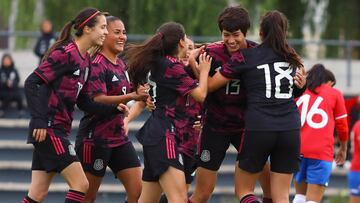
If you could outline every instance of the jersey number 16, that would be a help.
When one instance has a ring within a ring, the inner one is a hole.
[[[309,107],[310,99],[310,95],[306,94],[302,96],[301,96],[297,102],[299,108],[301,104],[302,105],[301,112],[301,126],[303,126],[305,122],[306,121],[308,125],[312,128],[317,129],[325,127],[328,122],[328,116],[326,112],[323,109],[319,108],[320,105],[323,100],[323,98],[319,96],[312,105],[313,106]],[[321,117],[321,121],[317,122],[313,120],[315,115],[317,115]]]

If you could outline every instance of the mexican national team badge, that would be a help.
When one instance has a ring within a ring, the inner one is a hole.
[[[200,158],[203,162],[207,162],[210,161],[210,151],[208,150],[202,150],[202,152]]]
[[[69,153],[70,155],[75,156],[76,156],[76,153],[74,149],[73,145],[70,144],[68,147]]]
[[[93,166],[94,169],[100,171],[98,170],[102,170],[104,166],[103,161],[102,159],[96,159]]]

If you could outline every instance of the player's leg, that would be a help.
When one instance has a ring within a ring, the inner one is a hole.
[[[292,173],[283,173],[271,172],[271,188],[272,198],[274,202],[281,203],[289,203],[289,194],[292,177]]]
[[[35,202],[43,202],[47,195],[50,184],[52,180],[56,173],[55,171],[56,165],[51,163],[51,159],[57,159],[57,154],[53,153],[56,151],[52,149],[51,141],[50,143],[49,139],[49,135],[48,134],[44,142],[36,143],[35,142],[34,147],[31,170],[32,170],[31,181],[30,187],[28,193],[28,195],[24,198],[23,202],[27,203],[28,202],[34,203]],[[50,172],[51,169],[55,172]]]
[[[240,202],[259,202],[253,193],[255,188],[256,183],[264,167],[270,153],[270,150],[275,142],[272,134],[266,132],[260,131],[246,131],[238,156],[239,166],[236,170],[236,195],[240,200]]]
[[[271,195],[274,202],[281,203],[289,203],[289,194],[291,183],[293,173],[299,169],[300,153],[300,130],[292,130],[294,131],[289,131],[275,132],[276,136],[276,143],[271,152],[271,158],[270,162],[271,164],[271,175],[270,179],[271,185]]]
[[[159,182],[161,186],[161,187],[165,194],[168,200],[168,202],[181,203],[186,203],[188,199],[184,172],[183,171],[178,169],[171,166],[170,166],[167,171],[160,176]]]
[[[141,203],[152,203],[159,202],[161,194],[162,194],[162,190],[160,185],[159,182],[142,181],[142,189],[140,197],[138,202]]]
[[[307,185],[306,181],[307,167],[308,162],[306,161],[309,160],[305,158],[301,158],[300,169],[296,172],[294,174],[294,184],[296,192],[295,196],[293,200],[293,203],[305,203],[306,201],[306,195]]]
[[[68,193],[67,193],[65,202],[68,203],[83,202],[85,197],[85,195],[89,187],[89,184],[82,167],[80,163],[81,162],[73,162],[63,170],[62,169],[61,174],[66,181],[70,188]]]
[[[65,203],[74,203],[83,202],[87,191],[89,187],[89,183],[79,160],[77,156],[74,148],[71,143],[67,139],[62,137],[60,140],[63,147],[65,151],[61,158],[61,162],[63,163],[59,169],[60,173],[70,187],[65,199]]]
[[[95,144],[91,142],[86,141],[81,143],[76,143],[76,151],[84,171],[86,176],[89,183],[89,187],[87,192],[85,196],[85,202],[90,203],[95,202],[97,194],[103,178],[106,172],[106,168],[108,164],[110,158],[111,152],[111,148],[105,148],[101,146]]]
[[[296,192],[295,196],[292,202],[293,203],[305,203],[306,201],[306,195],[307,185],[304,180],[301,182],[297,182],[295,179],[294,184]]]
[[[202,203],[207,202],[210,198],[215,187],[216,182],[217,178],[217,171],[209,170],[205,168],[201,167],[198,167],[196,171],[195,182],[195,188],[193,193],[190,199],[195,203]]]
[[[132,203],[136,203],[140,197],[141,191],[141,176],[142,174],[140,161],[138,157],[135,149],[132,143],[129,142],[125,144],[115,148],[113,148],[109,164],[109,166],[112,170],[118,179],[121,181],[125,188],[127,196],[127,202]]]
[[[264,167],[262,172],[261,173],[259,178],[259,182],[261,186],[263,193],[262,198],[262,202],[265,203],[272,203],[271,193],[270,176],[270,165],[269,161],[267,161]]]
[[[308,163],[307,177],[306,179],[308,184],[307,186],[306,197],[306,201],[322,202],[321,201],[321,200],[325,191],[327,185],[328,185],[331,174],[332,168],[332,163],[331,161],[327,161],[312,159],[308,159]]]
[[[202,130],[199,146],[198,155],[198,161],[197,163],[198,167],[196,171],[195,182],[195,188],[193,193],[190,199],[195,203],[201,203],[206,202],[210,199],[216,184],[217,178],[217,174],[221,164],[225,156],[227,150],[230,144],[231,136],[219,133],[218,133],[210,127],[205,124]]]
[[[87,191],[85,196],[84,203],[91,203],[95,202],[98,190],[101,184],[103,177],[101,176],[96,176],[89,172],[85,172],[86,177],[89,183],[89,187]]]
[[[360,203],[360,172],[354,171],[350,171],[348,174],[348,181],[350,193],[350,203]]]
[[[263,193],[262,202],[265,203],[272,203],[270,185],[270,165],[267,161],[260,175],[259,180]],[[239,150],[240,152],[242,148],[241,144],[244,137],[243,138],[244,134],[243,132],[240,137],[239,134],[232,136],[231,142],[234,147]],[[239,182],[240,184],[241,180],[239,177],[239,173],[238,160],[237,160],[235,168],[235,194],[237,194],[238,188],[239,186],[240,188]]]
[[[157,145],[147,146],[143,146],[144,158],[144,167],[142,180],[143,180],[142,190],[139,202],[159,202],[159,201],[162,192],[163,190],[169,202],[183,202],[185,199],[187,202],[187,194],[183,164],[183,159],[181,153],[179,153],[176,143],[168,137],[164,138]]]
[[[54,172],[48,173],[45,171],[32,170],[31,182],[30,187],[28,193],[28,197],[25,198],[29,198],[37,202],[43,202],[46,197],[47,196],[49,187],[52,180],[56,173]]]

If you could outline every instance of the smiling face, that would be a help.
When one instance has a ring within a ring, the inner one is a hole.
[[[193,41],[187,37],[186,40],[187,44],[187,48],[188,47],[186,52],[186,56],[180,59],[184,65],[188,65],[189,63],[189,59],[191,51],[194,50],[195,46]]]
[[[104,41],[106,36],[108,33],[106,26],[107,26],[106,21],[106,19],[104,15],[99,15],[98,17],[97,15],[96,23],[94,27],[90,28],[91,29],[90,36],[91,40],[93,44],[94,45],[102,46],[100,45],[102,45]]]
[[[227,49],[230,54],[235,52],[239,50],[240,49],[245,48],[247,47],[246,42],[245,36],[241,31],[240,29],[233,32],[228,32],[230,31],[224,30],[222,32],[222,38],[225,45]]]
[[[111,22],[110,22],[108,26],[107,27],[109,33],[106,37],[105,41],[104,42],[103,48],[108,50],[115,54],[118,54],[124,50],[124,47],[127,40],[127,37],[125,27],[122,21],[120,20],[116,20]]]

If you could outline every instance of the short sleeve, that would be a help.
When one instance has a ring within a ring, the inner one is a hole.
[[[220,69],[219,71],[224,77],[232,79],[240,79],[241,72],[242,73],[245,69],[245,59],[242,53],[241,52],[237,52],[235,53],[234,53],[228,62],[223,64]]]
[[[165,79],[163,83],[167,88],[173,89],[180,93],[183,96],[189,93],[190,91],[198,86],[197,81],[190,77],[190,75],[186,72],[183,64],[179,63],[175,63],[171,66],[167,68],[165,72]]]
[[[76,69],[76,67],[72,66],[69,61],[70,57],[70,53],[67,53],[63,50],[59,49],[55,49],[48,57],[44,62],[42,62],[38,68],[36,68],[34,72],[46,83],[50,83],[61,76],[69,72],[77,70]]]

